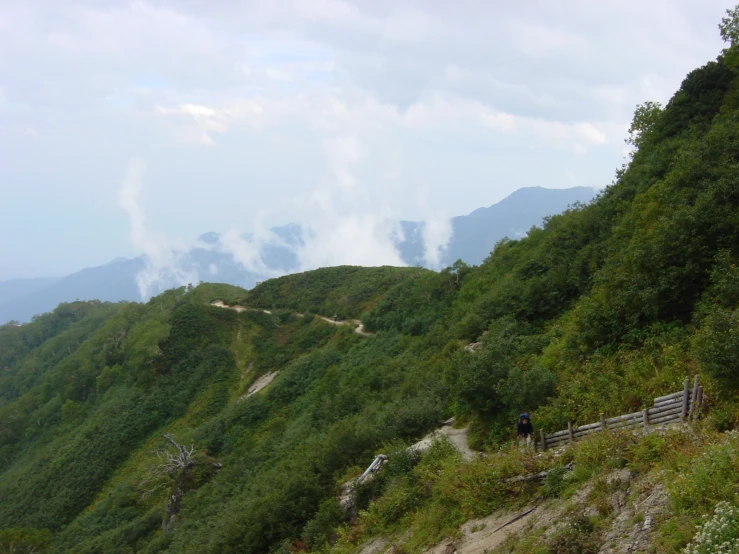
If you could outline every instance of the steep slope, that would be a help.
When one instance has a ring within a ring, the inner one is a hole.
[[[301,529],[323,498],[330,497],[334,473],[366,458],[384,440],[420,433],[441,417],[437,391],[432,384],[416,387],[422,374],[399,336],[364,337],[343,326],[331,325],[319,318],[297,317],[291,312],[232,311],[210,306],[211,301],[237,302],[238,289],[204,285],[188,292],[183,288],[155,298],[146,305],[104,304],[88,315],[78,313],[88,303],[66,305],[28,325],[2,328],[0,336],[19,356],[2,364],[5,396],[0,404],[3,471],[0,475],[0,522],[15,528],[49,528],[57,533],[55,541],[59,551],[108,551],[123,543],[138,551],[155,538],[149,548],[162,549],[172,542],[171,551],[220,552],[245,548],[260,552]],[[159,462],[154,452],[166,430],[182,442],[194,439],[209,446],[196,452],[198,473],[185,498],[198,517],[183,520],[176,533],[156,536],[170,489],[166,476],[149,470]],[[365,308],[377,301],[376,280],[355,269],[336,269],[344,274],[336,288],[357,292]],[[72,328],[33,347],[27,340],[72,313],[83,318]],[[274,371],[278,375],[264,391],[240,401],[255,379]],[[202,520],[218,525],[224,532],[215,534],[197,523]],[[402,268],[396,278],[412,278]],[[269,530],[277,516],[280,526]]]

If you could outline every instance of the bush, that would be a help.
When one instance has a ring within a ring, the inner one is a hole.
[[[627,448],[627,455],[630,466],[638,471],[647,471],[654,464],[663,458],[669,446],[668,442],[664,437],[657,433],[652,433],[640,438],[635,444],[631,445]]]
[[[421,458],[421,454],[415,450],[409,450],[403,447],[402,447],[389,454],[387,463],[383,470],[390,476],[406,475],[410,473],[414,467],[418,464]]]
[[[696,354],[704,369],[721,382],[724,386],[732,388],[739,388],[739,340],[739,314],[735,311],[721,308],[717,308],[706,317],[701,328],[694,341]]]
[[[28,528],[16,529],[11,528],[0,530],[0,553],[27,554],[40,554],[48,551],[51,545],[51,532],[46,529],[41,530]]]
[[[554,466],[549,472],[544,479],[543,488],[543,493],[544,497],[549,498],[557,497],[561,494],[565,487],[566,483],[565,477],[570,470],[564,466]]]
[[[739,508],[725,501],[716,505],[713,516],[700,527],[694,538],[685,550],[685,554],[715,554],[722,553],[731,554],[739,552]]]
[[[582,515],[578,515],[554,536],[549,543],[547,550],[548,554],[596,554],[600,549],[597,538],[595,535],[595,528],[591,520]]]
[[[735,471],[739,463],[739,434],[735,432],[727,432],[720,443],[707,446],[698,457],[683,460],[684,469],[670,479],[668,485],[675,507],[682,512],[697,515],[704,513],[720,501],[733,501],[739,491],[739,472]]]
[[[304,529],[304,537],[306,545],[312,550],[316,550],[323,546],[327,543],[331,542],[335,534],[336,529],[343,519],[344,515],[335,498],[329,498],[322,502],[315,516],[306,525]]]

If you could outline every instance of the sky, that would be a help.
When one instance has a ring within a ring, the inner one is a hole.
[[[448,219],[494,203],[521,187],[607,186],[625,159],[627,129],[636,104],[649,100],[666,102],[689,71],[715,58],[722,48],[717,25],[729,4],[712,0],[492,1],[388,0],[155,0],[130,2],[115,0],[0,0],[0,279],[62,275],[121,256],[171,252],[192,243],[199,234],[212,230],[234,238],[249,230],[262,237],[272,225],[300,222],[315,238],[305,256],[305,268],[351,262],[368,265],[398,262],[388,240],[397,219],[425,220],[436,239],[444,242]]]

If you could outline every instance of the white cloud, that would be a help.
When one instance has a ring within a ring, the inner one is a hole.
[[[140,160],[132,160],[129,165],[124,181],[118,195],[120,206],[128,216],[130,228],[130,239],[136,252],[144,255],[145,268],[137,274],[136,279],[141,299],[146,300],[155,294],[169,287],[197,282],[197,272],[186,269],[182,259],[186,256],[185,249],[173,247],[164,235],[148,228],[141,202],[143,184],[142,177],[144,166]]]
[[[409,106],[404,113],[391,104],[385,104],[360,94],[349,96],[340,93],[307,96],[297,92],[291,101],[277,102],[259,97],[247,100],[236,100],[220,105],[207,106],[189,103],[170,108],[158,106],[158,114],[176,123],[180,139],[187,140],[198,136],[200,143],[210,147],[214,144],[213,133],[225,133],[236,127],[245,127],[262,130],[278,127],[288,121],[301,122],[319,133],[348,128],[356,130],[370,128],[388,131],[423,130],[442,133],[445,129],[475,126],[502,135],[515,135],[525,140],[556,150],[594,147],[606,144],[611,133],[621,136],[623,125],[600,122],[567,122],[517,115],[497,110],[477,101],[465,99],[456,95],[435,93]],[[353,164],[366,153],[357,148],[357,143],[334,137],[322,140],[329,157],[337,156]],[[342,162],[332,164],[337,178],[343,186],[351,186],[352,182]]]
[[[360,161],[363,155],[361,147],[355,137],[344,137],[346,136],[328,139],[324,141],[324,148],[328,162],[329,167],[337,184],[343,188],[350,188],[356,185],[357,182],[352,172],[352,167]]]
[[[424,248],[424,258],[428,266],[435,269],[441,268],[442,264],[442,258],[452,236],[453,232],[450,218],[442,216],[427,219],[423,222],[422,233]]]
[[[222,235],[216,249],[220,252],[229,254],[235,262],[247,271],[265,277],[277,277],[283,273],[267,266],[262,256],[264,247],[278,245],[285,245],[284,241],[273,232],[257,223],[255,230],[247,235],[235,228],[231,228]]]
[[[250,229],[260,212],[270,214],[265,226],[301,220],[321,239],[305,246],[304,266],[352,259],[396,261],[386,220],[427,219],[431,260],[444,242],[445,219],[497,201],[520,186],[563,186],[569,183],[564,171],[571,168],[580,184],[599,186],[609,182],[623,155],[623,137],[635,105],[646,100],[666,101],[688,71],[714,57],[722,47],[715,28],[726,6],[720,0],[644,2],[629,0],[468,4],[404,0],[258,0],[211,2],[164,0],[71,0],[67,2],[32,0],[0,5],[0,149],[7,180],[26,183],[4,197],[0,233],[8,234],[24,224],[25,256],[45,256],[36,245],[87,253],[78,262],[92,264],[126,252],[104,250],[121,235],[123,222],[112,216],[117,185],[121,166],[136,152],[145,156],[154,187],[147,188],[147,213],[168,236],[196,236],[207,230]],[[100,245],[94,253],[87,242],[64,245],[43,240],[44,214],[54,211],[70,216],[64,225],[99,229]],[[244,244],[229,234],[229,245],[246,266],[258,267],[257,244]],[[145,235],[169,257],[177,249],[144,225]],[[428,206],[420,206],[416,191],[419,181],[429,188]],[[353,253],[337,238],[337,230],[363,246]],[[64,210],[57,210],[58,188],[64,187]],[[137,252],[153,249],[134,239]]]
[[[330,266],[345,265],[378,266],[382,265],[405,266],[396,248],[393,239],[395,228],[392,221],[367,213],[354,214],[322,213],[322,221],[311,221],[305,227],[305,245],[298,250],[300,266],[302,270],[306,270]]]
[[[589,143],[595,145],[605,144],[607,142],[607,138],[603,131],[597,128],[595,124],[586,122],[584,123],[579,123],[575,124],[574,129],[575,134],[580,136],[583,139]]]
[[[279,69],[271,68],[267,68],[265,71],[266,75],[271,79],[277,81],[288,82],[292,82],[295,80],[287,72]]]
[[[546,23],[534,23],[526,21],[514,21],[510,27],[515,46],[527,56],[540,59],[558,59],[563,55],[576,56],[584,56],[591,50],[589,40],[583,36],[560,27],[551,27]]]
[[[395,245],[395,224],[391,219],[388,212],[383,213],[382,207],[371,201],[372,195],[365,185],[356,176],[357,165],[362,161],[364,148],[356,136],[338,136],[325,140],[324,151],[326,159],[326,179],[306,198],[295,200],[303,206],[304,214],[310,215],[301,221],[304,231],[304,244],[297,252],[300,265],[303,270],[336,265],[405,265]]]

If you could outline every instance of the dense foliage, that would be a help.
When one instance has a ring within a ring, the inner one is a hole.
[[[27,324],[0,326],[0,539],[31,551],[81,552],[274,552],[324,549],[338,540],[342,549],[361,536],[391,529],[409,513],[419,513],[414,523],[430,541],[452,525],[500,506],[508,490],[488,483],[523,470],[519,458],[469,466],[462,476],[452,468],[459,460],[441,446],[422,459],[403,454],[403,442],[420,437],[451,415],[471,423],[473,446],[490,450],[509,440],[518,411],[532,411],[535,425],[554,431],[570,421],[590,423],[602,412],[613,414],[644,408],[657,395],[677,390],[685,377],[701,371],[712,400],[712,422],[721,430],[736,425],[739,352],[739,89],[735,46],[731,43],[718,59],[690,73],[666,107],[650,102],[637,108],[628,142],[635,148],[629,162],[593,202],[551,217],[521,240],[502,240],[481,267],[471,267],[459,262],[439,273],[415,268],[330,268],[269,280],[248,292],[221,284],[168,291],[145,304],[67,303]],[[395,452],[383,477],[357,492],[364,513],[353,536],[335,499],[340,483],[358,474],[379,450]],[[193,465],[177,477],[161,468],[168,444],[164,432],[192,450]],[[315,315],[361,320],[370,335],[355,334],[353,325],[332,324]],[[545,495],[556,496],[562,488],[556,472],[545,485]],[[567,531],[587,541],[594,531],[584,523]],[[624,457],[637,466],[652,458],[629,451]],[[256,381],[275,378],[262,392],[249,393]],[[733,19],[721,31],[731,38]],[[239,311],[211,305],[217,299]]]

